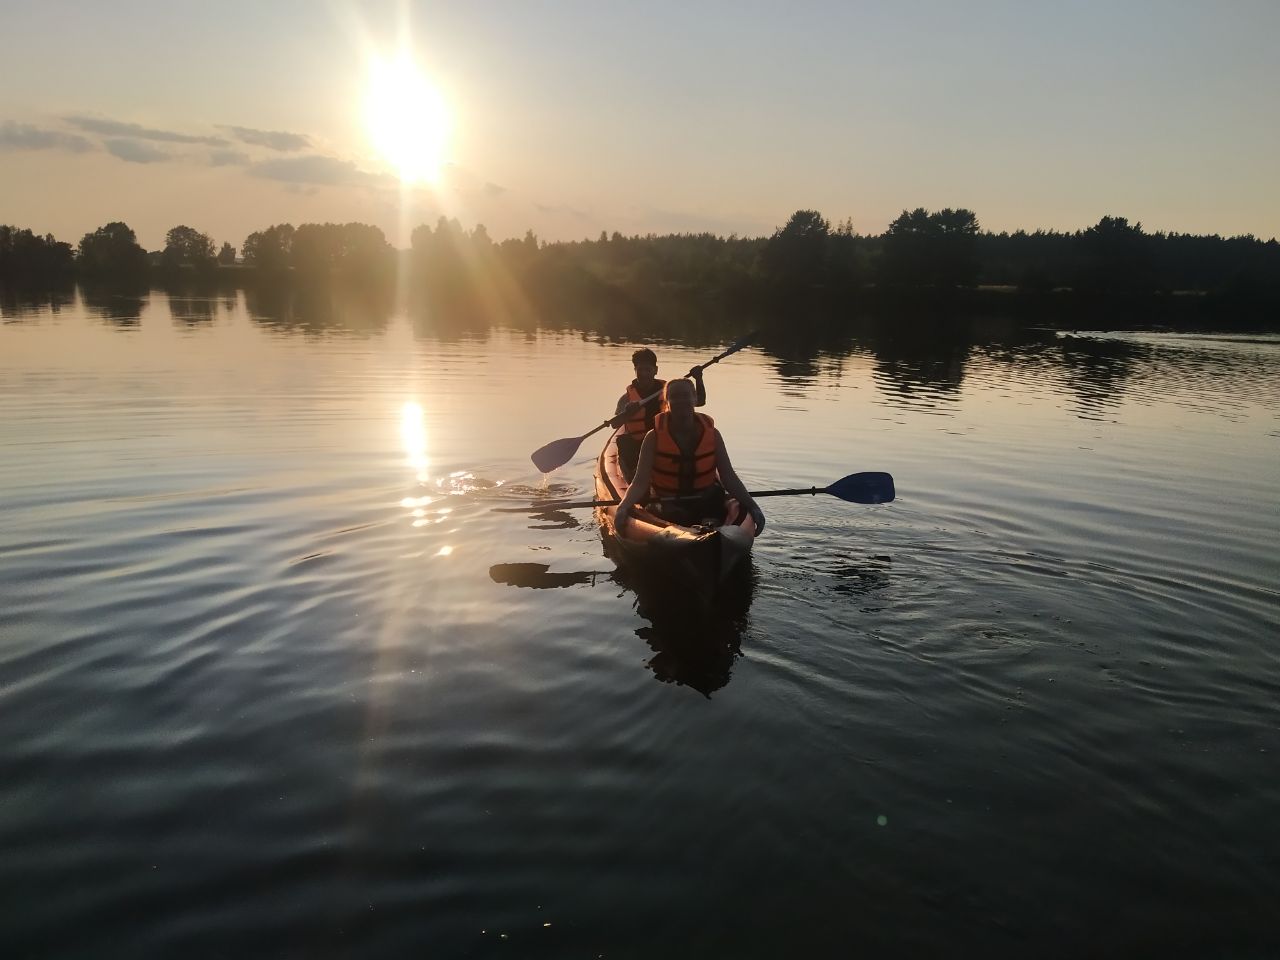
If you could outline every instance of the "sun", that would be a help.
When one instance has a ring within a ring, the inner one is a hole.
[[[376,57],[371,61],[369,83],[365,104],[365,118],[371,143],[397,171],[403,182],[436,181],[443,167],[451,123],[450,115],[443,97],[406,54],[401,54],[391,61]]]

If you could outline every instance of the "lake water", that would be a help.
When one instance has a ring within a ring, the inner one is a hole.
[[[606,557],[590,511],[499,513],[534,496],[588,497],[601,433],[547,479],[528,460],[533,448],[600,423],[629,379],[632,343],[566,330],[444,332],[400,316],[311,323],[262,311],[244,296],[184,300],[150,297],[5,308],[0,340],[0,949],[6,957],[681,957],[894,955],[1275,956],[1280,950],[1280,339],[1155,334],[950,336],[902,333],[763,341],[708,371],[709,407],[749,488],[823,485],[857,470],[891,471],[899,499],[870,508],[819,496],[761,501],[770,519],[744,581],[708,613],[634,583]],[[657,344],[661,375],[676,375],[717,352],[728,336]]]

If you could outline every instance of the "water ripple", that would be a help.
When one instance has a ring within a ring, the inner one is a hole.
[[[1274,945],[1276,696],[1280,696],[1275,421],[1280,402],[1277,343],[1148,336],[1027,336],[999,344],[856,342],[809,359],[746,350],[710,374],[711,408],[751,489],[823,485],[858,469],[892,470],[900,499],[871,508],[822,496],[761,499],[770,519],[744,580],[706,611],[613,565],[589,510],[538,509],[538,501],[590,498],[594,439],[550,479],[533,472],[528,452],[607,413],[627,372],[630,345],[563,334],[496,331],[457,341],[425,336],[408,322],[365,323],[359,337],[252,320],[245,303],[167,306],[156,292],[126,335],[76,311],[0,329],[0,563],[0,774],[0,926],[25,955],[222,955],[694,955],[829,953],[833,943],[932,953],[961,942],[1011,950],[1049,941],[1076,955],[1098,952],[1098,940],[1065,917],[1103,917],[1120,942],[1177,950],[1213,928],[1249,947]],[[704,347],[666,343],[663,368],[705,361]],[[566,410],[564,382],[607,409]],[[406,403],[419,413],[411,444],[402,432]]]

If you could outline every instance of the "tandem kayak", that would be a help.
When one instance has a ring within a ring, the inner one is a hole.
[[[757,533],[753,518],[732,498],[727,498],[724,518],[713,524],[687,526],[673,523],[642,507],[635,508],[624,531],[620,533],[615,524],[616,505],[597,507],[596,511],[607,546],[613,546],[618,561],[677,580],[703,593],[712,593],[750,553]],[[597,461],[595,473],[595,498],[602,500],[622,500],[630,486],[621,468],[616,438],[626,430],[620,426],[608,439]]]

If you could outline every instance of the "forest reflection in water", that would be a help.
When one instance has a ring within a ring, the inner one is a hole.
[[[731,316],[713,308],[701,313],[684,306],[658,318],[626,303],[586,312],[567,311],[552,317],[504,313],[499,319],[472,304],[444,307],[411,291],[398,297],[384,287],[326,283],[207,288],[198,285],[135,291],[85,285],[39,293],[0,291],[0,315],[5,323],[31,323],[35,317],[79,313],[122,331],[138,330],[146,323],[170,323],[183,330],[212,325],[242,313],[256,326],[285,336],[362,338],[385,335],[391,324],[406,319],[416,340],[483,345],[496,336],[519,332],[527,338],[562,332],[602,345],[650,344],[659,349],[673,344],[713,351],[749,332],[771,367],[781,396],[801,401],[822,381],[841,377],[851,357],[870,358],[871,374],[889,404],[919,412],[945,414],[975,375],[983,382],[1009,374],[1023,381],[1050,376],[1073,398],[1074,412],[1083,419],[1103,419],[1125,397],[1141,400],[1147,388],[1162,394],[1170,383],[1182,387],[1226,376],[1243,377],[1247,384],[1270,379],[1270,369],[1252,364],[1247,351],[1169,351],[1170,337],[1155,343],[1140,330],[1121,334],[1091,332],[1085,317],[1077,329],[1028,325],[1021,318],[918,312],[872,316],[864,313]],[[1248,344],[1250,334],[1218,334],[1223,343]],[[1275,392],[1259,383],[1264,398]],[[1136,369],[1145,385],[1133,383]]]

